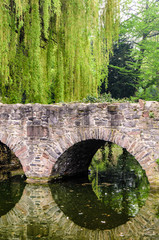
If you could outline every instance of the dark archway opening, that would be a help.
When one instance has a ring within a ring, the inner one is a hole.
[[[15,205],[20,199],[21,197],[26,183],[24,181],[26,178],[21,164],[19,160],[15,155],[9,148],[9,147],[4,144],[0,141],[0,217],[8,213]]]
[[[93,139],[94,140],[88,140],[80,142],[76,144],[75,144],[63,153],[56,162],[52,171],[52,176],[56,176],[64,178],[69,177],[87,177],[88,175],[88,168],[93,157],[99,148],[105,145],[105,141],[101,140],[97,140]]]
[[[0,141],[0,181],[2,181],[13,178],[24,178],[25,180],[25,175],[21,164],[19,160],[15,155],[9,148],[9,147]]]
[[[59,157],[52,170],[52,176],[58,178],[68,178],[72,177],[76,178],[83,177],[87,178],[90,175],[89,179],[91,180],[97,170],[99,175],[102,178],[103,173],[105,177],[104,181],[111,183],[116,182],[128,182],[128,180],[138,180],[143,177],[145,177],[145,181],[148,182],[145,171],[143,170],[141,166],[135,158],[125,149],[111,142],[107,142],[103,140],[90,139],[90,140],[81,141],[75,144],[68,149]]]

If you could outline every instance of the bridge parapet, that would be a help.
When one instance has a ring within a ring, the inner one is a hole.
[[[121,103],[81,103],[59,104],[50,105],[32,104],[16,104],[10,105],[4,104],[0,104],[0,140],[8,146],[14,152],[21,162],[25,173],[28,179],[40,179],[47,180],[53,173],[66,175],[71,172],[66,165],[71,169],[71,162],[74,166],[77,159],[78,164],[78,168],[73,170],[75,174],[82,170],[80,166],[80,159],[82,155],[82,150],[80,149],[81,155],[77,158],[71,154],[70,157],[75,159],[66,162],[67,150],[82,141],[87,147],[91,142],[87,146],[88,140],[105,141],[111,141],[127,149],[139,162],[147,174],[148,178],[151,183],[159,183],[159,173],[156,161],[159,157],[159,102],[145,102],[140,99],[139,103],[131,103],[127,102]],[[85,161],[87,157],[83,158],[83,171],[85,171],[89,164],[94,151],[90,152],[88,149],[89,162]],[[98,150],[94,147],[101,144],[94,142],[93,149]],[[63,167],[60,173],[57,171],[63,163]],[[63,153],[65,153],[65,160],[62,160]],[[87,155],[85,150],[85,155]]]

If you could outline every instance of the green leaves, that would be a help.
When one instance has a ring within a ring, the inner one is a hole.
[[[159,32],[158,28],[159,24],[159,5],[158,1],[152,0],[144,0],[142,1],[138,1],[132,9],[135,9],[135,13],[134,11],[129,12],[127,18],[122,22],[121,27],[121,34],[129,37],[129,42],[133,43],[133,47],[131,55],[135,61],[129,64],[130,68],[132,72],[136,78],[137,85],[136,86],[138,90],[136,93],[136,97],[142,98],[146,100],[158,100],[159,98],[158,92],[159,78],[158,74],[159,70],[159,63],[158,58],[159,50]],[[133,6],[133,0],[132,3]]]
[[[112,51],[112,41],[117,39],[119,21],[119,1],[114,0],[110,0],[104,3],[102,11],[99,11],[101,7],[101,1],[89,0],[39,0],[29,0],[8,0],[0,3],[0,16],[3,16],[0,20],[0,78],[1,94],[4,102],[37,102],[42,103],[66,101],[74,101],[81,100],[89,94],[97,96],[102,79],[106,78],[108,73],[107,68],[109,60],[109,55]]]

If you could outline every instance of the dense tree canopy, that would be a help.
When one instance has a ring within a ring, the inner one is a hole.
[[[113,53],[113,54],[110,59],[109,63],[108,84],[108,88],[104,89],[104,84],[102,84],[102,94],[105,91],[110,92],[112,97],[116,99],[120,98],[127,98],[134,95],[136,82],[136,78],[133,73],[129,63],[133,64],[134,63],[135,65],[135,60],[131,54],[132,48],[133,50],[132,44],[127,42],[127,39],[124,39],[120,38],[118,44],[114,44]]]
[[[159,0],[147,0],[137,1],[129,0],[127,6],[124,1],[123,9],[124,7],[124,14],[125,19],[121,22],[121,37],[125,36],[130,40],[126,43],[131,43],[133,46],[131,56],[135,61],[129,61],[129,68],[131,69],[131,73],[136,77],[136,84],[137,90],[136,95],[138,98],[142,98],[146,100],[159,100],[159,26]],[[132,11],[130,8],[131,5]]]
[[[118,37],[119,13],[119,0],[28,0],[6,0],[0,2],[0,94],[3,101],[8,103],[25,102],[32,102],[49,103],[53,101],[59,102],[62,101],[72,101],[79,100],[89,94],[97,95],[99,87],[103,79],[107,77],[108,72],[107,68],[109,61],[109,55],[112,50],[112,42]]]

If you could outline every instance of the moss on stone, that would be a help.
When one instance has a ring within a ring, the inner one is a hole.
[[[149,114],[149,118],[154,118],[154,112],[150,111]]]

